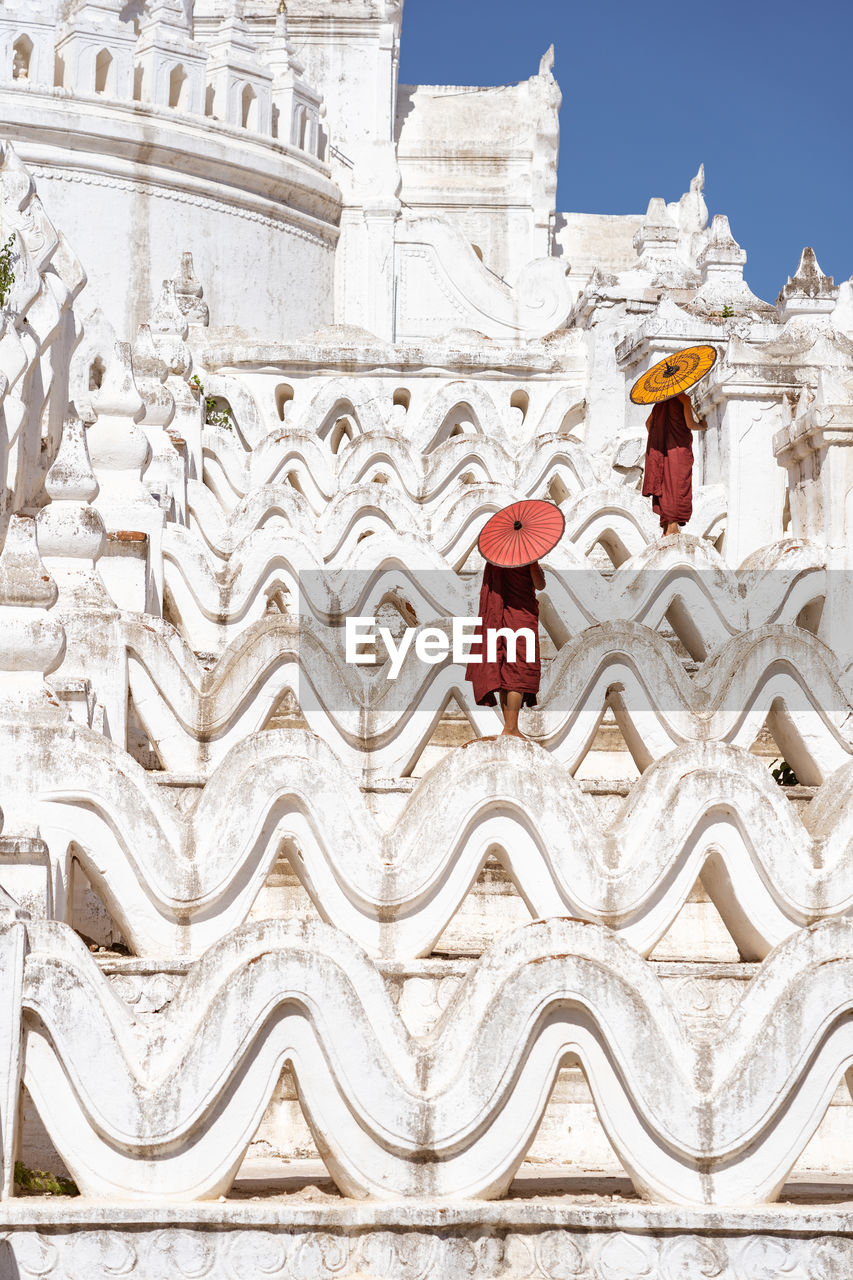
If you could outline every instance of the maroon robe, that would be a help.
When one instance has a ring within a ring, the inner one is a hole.
[[[683,526],[690,519],[692,512],[692,472],[693,462],[692,433],[686,422],[683,406],[678,399],[672,398],[654,405],[649,426],[642,494],[651,497],[654,512],[659,515],[662,528],[674,521]]]
[[[539,607],[529,565],[518,568],[500,568],[487,562],[484,571],[479,604],[479,616],[481,620],[480,639],[470,644],[470,655],[483,655],[482,663],[469,662],[465,678],[472,682],[476,704],[491,706],[496,704],[495,693],[501,689],[523,692],[523,705],[536,706],[540,680],[540,658],[538,628]],[[485,634],[491,629],[508,628],[513,631],[528,627],[535,635],[535,659],[531,662],[526,661],[527,645],[525,637],[518,637],[515,662],[508,662],[505,636],[498,637],[495,662],[486,662]]]

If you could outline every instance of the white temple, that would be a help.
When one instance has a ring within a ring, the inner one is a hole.
[[[559,92],[550,50],[529,80],[496,88],[398,85],[402,0],[199,1],[7,0],[0,8],[0,245],[9,244],[11,274],[0,314],[0,1280],[457,1280],[848,1280],[853,1273],[853,678],[853,286],[827,278],[808,247],[773,305],[752,295],[727,217],[708,218],[702,166],[681,197],[629,217],[556,212]],[[500,714],[477,705],[453,660],[348,663],[342,642],[348,617],[441,637],[478,609],[480,529],[492,513],[519,497],[550,498],[566,515],[566,535],[544,562],[541,700],[521,721],[530,742],[499,738]],[[640,491],[647,414],[628,400],[634,379],[661,357],[693,343],[713,344],[719,359],[692,397],[707,430],[697,436],[693,519],[666,539]]]

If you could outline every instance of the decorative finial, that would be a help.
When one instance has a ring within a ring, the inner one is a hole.
[[[101,517],[91,504],[98,495],[99,486],[90,461],[86,434],[82,421],[72,412],[65,420],[59,450],[45,480],[45,488],[52,501],[39,512],[37,519],[39,549],[44,561],[58,582],[60,594],[60,608],[93,606],[102,607],[107,600],[106,591],[94,568],[106,545],[106,531]]]
[[[191,252],[183,251],[178,271],[173,279],[177,301],[181,311],[189,324],[206,327],[209,323],[209,308],[203,300],[203,289],[194,272],[193,257]]]
[[[43,677],[56,669],[64,657],[66,641],[65,632],[58,616],[49,612],[57,597],[57,587],[40,558],[36,535],[36,522],[33,516],[11,515],[0,559],[0,719],[24,719],[29,723],[62,720],[66,716],[45,685]]]
[[[179,302],[174,279],[163,280],[161,293],[149,322],[151,332],[156,335],[166,334],[178,336],[183,339],[187,337],[188,327],[187,320]]]
[[[96,389],[92,397],[93,406],[98,417],[126,418],[134,423],[139,422],[144,415],[144,405],[135,383],[132,366],[131,347],[129,343],[117,342],[114,348],[114,356],[107,365],[106,372],[100,387]]]
[[[150,456],[150,448],[147,438],[137,425],[145,415],[145,405],[139,393],[133,374],[130,344],[116,342],[114,359],[109,363],[102,385],[93,395],[92,401],[97,420],[89,429],[87,440],[92,464],[101,487],[97,505],[103,512],[105,499],[109,496],[103,488],[107,474],[114,478],[120,476],[132,477],[137,484]]]
[[[815,316],[829,313],[834,310],[838,294],[833,278],[823,274],[812,247],[807,246],[802,251],[797,269],[793,277],[788,277],[775,302],[780,315],[785,321],[797,315]]]

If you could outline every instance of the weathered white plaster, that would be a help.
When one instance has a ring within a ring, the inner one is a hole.
[[[4,141],[0,177],[0,243],[13,235],[13,287],[0,313],[0,1234],[0,1272],[78,1280],[110,1276],[542,1276],[838,1280],[850,1271],[850,1223],[836,1207],[850,1178],[851,798],[853,751],[849,551],[853,480],[847,458],[853,365],[851,289],[825,276],[808,248],[773,306],[752,295],[727,217],[709,212],[702,166],[682,194],[621,218],[556,212],[558,90],[550,50],[536,75],[509,87],[396,87],[402,8],[385,0],[290,0],[286,12],[155,0],[136,19],[105,0],[56,13],[34,3],[0,13]],[[551,499],[565,515],[565,536],[543,563],[540,702],[521,721],[529,742],[495,739],[500,715],[474,704],[460,665],[405,660],[361,671],[341,660],[345,620],[376,615],[397,639],[477,615],[482,524],[518,497]],[[627,400],[632,381],[656,359],[699,341],[715,345],[719,360],[692,398],[707,430],[697,437],[692,522],[664,540],[641,489],[646,414]],[[14,1186],[15,1158],[75,1177],[83,1196],[42,1201]],[[797,783],[780,787],[770,769],[783,755]]]

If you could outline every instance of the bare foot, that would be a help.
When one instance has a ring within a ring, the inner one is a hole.
[[[661,533],[661,538],[676,535],[679,533],[679,526],[677,522],[670,522]]]
[[[528,737],[516,729],[509,729],[505,727],[499,736],[507,736],[517,738],[525,741],[529,741]]]

